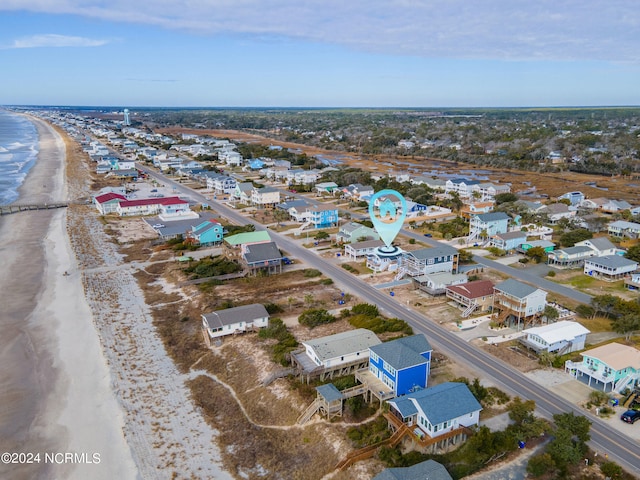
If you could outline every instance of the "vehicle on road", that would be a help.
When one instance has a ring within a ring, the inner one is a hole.
[[[156,192],[159,190],[155,189],[151,189],[150,192],[153,192],[151,193]]]
[[[155,229],[163,228],[166,226],[163,224],[156,224],[151,227]]]
[[[424,236],[427,237],[431,238],[432,236],[432,234],[430,233],[425,233]]]
[[[621,420],[627,423],[633,424],[634,423],[638,420],[640,420],[640,411],[638,410],[628,410],[622,414],[620,418],[621,418]]]

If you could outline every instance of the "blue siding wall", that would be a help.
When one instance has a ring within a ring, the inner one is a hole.
[[[401,370],[397,372],[398,380],[396,387],[396,394],[399,395],[410,393],[411,389],[416,385],[422,388],[426,388],[427,382],[427,364],[422,364],[407,369]]]

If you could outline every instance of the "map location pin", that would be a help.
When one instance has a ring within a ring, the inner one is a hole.
[[[369,210],[370,218],[376,230],[387,247],[392,249],[392,243],[403,226],[407,211],[406,201],[400,193],[394,190],[389,189],[385,189],[374,194],[371,198],[369,204]]]

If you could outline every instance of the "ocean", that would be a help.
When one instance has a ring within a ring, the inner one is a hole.
[[[24,181],[28,172],[35,163],[38,152],[38,136],[36,126],[24,117],[0,109],[0,205],[6,205],[14,202],[19,198],[18,189]]]

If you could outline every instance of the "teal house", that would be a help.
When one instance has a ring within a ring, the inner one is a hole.
[[[188,232],[187,237],[192,239],[201,245],[204,246],[220,244],[223,239],[224,228],[221,224],[214,220],[207,220],[192,228],[191,232]]]
[[[591,387],[602,391],[619,393],[628,388],[632,388],[640,383],[640,350],[633,347],[614,342],[582,352],[583,359],[582,363],[567,361],[564,369],[577,379],[582,381]]]

